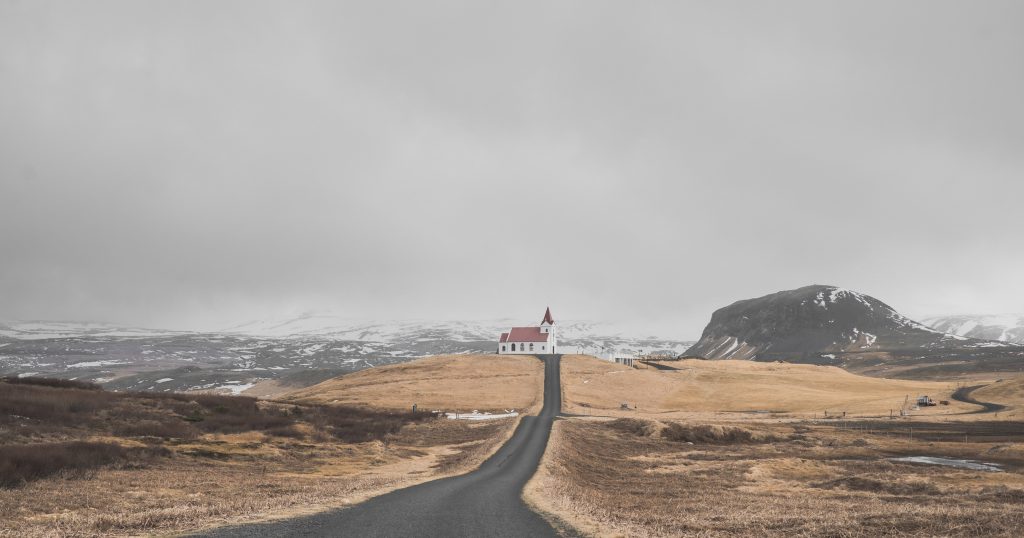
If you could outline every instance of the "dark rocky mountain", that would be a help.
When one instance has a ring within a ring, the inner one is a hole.
[[[858,366],[878,366],[887,359],[902,358],[919,361],[939,357],[944,361],[955,358],[990,356],[996,351],[1019,365],[1024,359],[1021,348],[1006,343],[967,338],[938,331],[905,317],[883,302],[865,294],[833,286],[813,285],[737,302],[715,311],[700,340],[683,354],[711,359],[779,360],[849,366],[852,360],[859,359]]]

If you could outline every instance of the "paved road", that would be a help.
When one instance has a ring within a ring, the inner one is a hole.
[[[970,395],[973,391],[986,385],[977,385],[968,387],[959,387],[952,395],[953,399],[963,402],[983,406],[983,409],[969,412],[964,414],[976,414],[991,413],[1001,411],[1005,409],[1005,405],[979,401],[974,398]]]
[[[198,536],[219,537],[266,536],[405,537],[536,537],[557,536],[555,530],[542,518],[528,508],[521,498],[522,488],[535,472],[545,449],[553,421],[561,409],[559,366],[561,355],[543,356],[545,363],[544,405],[540,415],[524,417],[510,440],[476,470],[468,474],[434,481],[395,491],[351,507],[304,517],[266,523],[222,528]]]

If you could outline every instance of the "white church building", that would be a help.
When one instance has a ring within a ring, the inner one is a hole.
[[[556,327],[549,308],[548,307],[539,326],[529,327],[512,327],[510,331],[501,334],[498,345],[498,354],[554,354],[557,344]]]

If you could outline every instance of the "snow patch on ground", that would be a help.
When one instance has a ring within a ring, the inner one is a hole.
[[[864,295],[854,291],[838,287],[829,287],[817,293],[814,301],[817,306],[827,309],[829,304],[835,304],[843,299],[849,298],[861,303],[869,308],[869,310],[874,310],[874,306],[870,300]]]
[[[448,419],[459,420],[470,420],[474,421],[485,420],[490,420],[515,417],[519,415],[519,413],[513,411],[500,414],[481,413],[475,410],[471,413],[444,413]]]
[[[129,364],[127,362],[115,360],[101,360],[97,361],[93,361],[73,363],[68,365],[67,368],[91,368],[108,366]]]
[[[973,460],[926,456],[909,456],[903,457],[890,458],[893,461],[939,465],[980,471],[995,472],[1001,472],[1003,471],[998,464],[981,462]]]
[[[216,387],[217,390],[224,390],[229,392],[234,395],[240,395],[244,391],[255,386],[256,382],[248,383],[243,383],[236,381],[232,381]]]

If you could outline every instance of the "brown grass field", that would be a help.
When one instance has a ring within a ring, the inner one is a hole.
[[[524,494],[529,503],[592,536],[1017,536],[1024,523],[1024,426],[1018,421],[1024,405],[1024,378],[968,379],[972,398],[1005,406],[996,413],[965,401],[910,411],[910,417],[889,419],[907,395],[950,400],[960,381],[908,381],[859,376],[836,368],[794,364],[688,360],[665,363],[676,370],[632,369],[583,356],[562,357],[563,412],[574,415],[557,421],[541,466]],[[542,403],[543,364],[532,356],[440,356],[351,374],[269,400],[198,394],[110,393],[85,384],[38,385],[39,380],[0,382],[0,536],[114,536],[162,534],[304,514],[355,503],[390,490],[473,469],[511,435],[517,420],[467,424],[409,412],[413,402],[422,410],[537,410]],[[951,457],[998,464],[1002,473],[891,460],[901,456]]]
[[[382,373],[388,382],[358,388],[358,407],[316,403],[307,394],[306,401],[258,401],[253,398],[192,394],[112,393],[88,387],[53,387],[0,383],[0,536],[132,536],[144,534],[170,534],[207,527],[299,515],[351,504],[402,487],[471,470],[508,439],[519,420],[507,419],[484,422],[453,421],[408,412],[402,390],[431,395],[421,401],[441,407],[526,408],[540,403],[542,372],[536,359],[527,357],[491,364],[486,356],[427,358],[426,366]],[[430,388],[430,377],[451,374],[457,378]],[[487,390],[497,395],[492,401],[485,398]]]
[[[289,394],[284,398],[297,401],[352,405],[371,405],[378,408],[409,409],[414,402],[420,409],[456,411],[487,411],[539,409],[542,404],[543,363],[533,356],[489,355],[443,355],[400,364],[365,370],[330,380]]]
[[[1024,499],[1024,453],[1019,449],[1024,433],[1009,422],[1000,441],[969,437],[968,442],[910,439],[905,431],[840,429],[833,424],[797,423],[694,426],[657,423],[643,419],[572,419],[557,421],[540,470],[527,487],[526,498],[540,510],[555,514],[589,536],[816,536],[859,537],[888,536],[1019,536],[1024,520],[1020,507]],[[1002,464],[1006,472],[984,472],[933,465],[895,462],[888,457],[926,455],[977,459]]]
[[[1000,418],[1019,420],[1024,419],[1024,377],[1014,377],[1016,378],[999,379],[973,391],[971,396],[981,401],[998,403],[1009,406],[1006,410],[999,413]],[[980,384],[972,382],[967,385]]]
[[[798,418],[822,417],[826,413],[853,416],[887,417],[893,409],[897,414],[907,395],[912,401],[922,394],[937,400],[950,400],[952,405],[932,407],[919,411],[930,416],[951,415],[977,409],[974,405],[953,401],[951,397],[957,382],[913,381],[860,376],[835,367],[782,363],[763,363],[748,361],[721,361],[687,360],[664,363],[679,370],[636,369],[586,356],[570,355],[562,359],[563,409],[566,413],[659,418],[714,418],[718,420],[744,420],[766,416]],[[622,402],[629,404],[630,410],[620,410]]]
[[[978,413],[983,407],[961,402],[909,411],[910,417],[889,419],[889,408],[899,408],[905,395],[949,399],[958,382],[922,382],[861,377],[835,368],[791,364],[693,360],[667,363],[681,370],[633,369],[582,356],[563,357],[562,375],[565,412],[584,415],[557,420],[540,469],[528,485],[524,497],[541,512],[550,513],[589,536],[1019,536],[1024,523],[1024,425],[1015,421],[1024,405],[1024,378],[970,382],[968,386],[985,385],[971,392],[972,398],[1007,406],[998,413]],[[1002,473],[891,460],[902,456],[928,456],[971,460],[1000,465]],[[619,409],[622,402],[630,403],[630,410]]]

